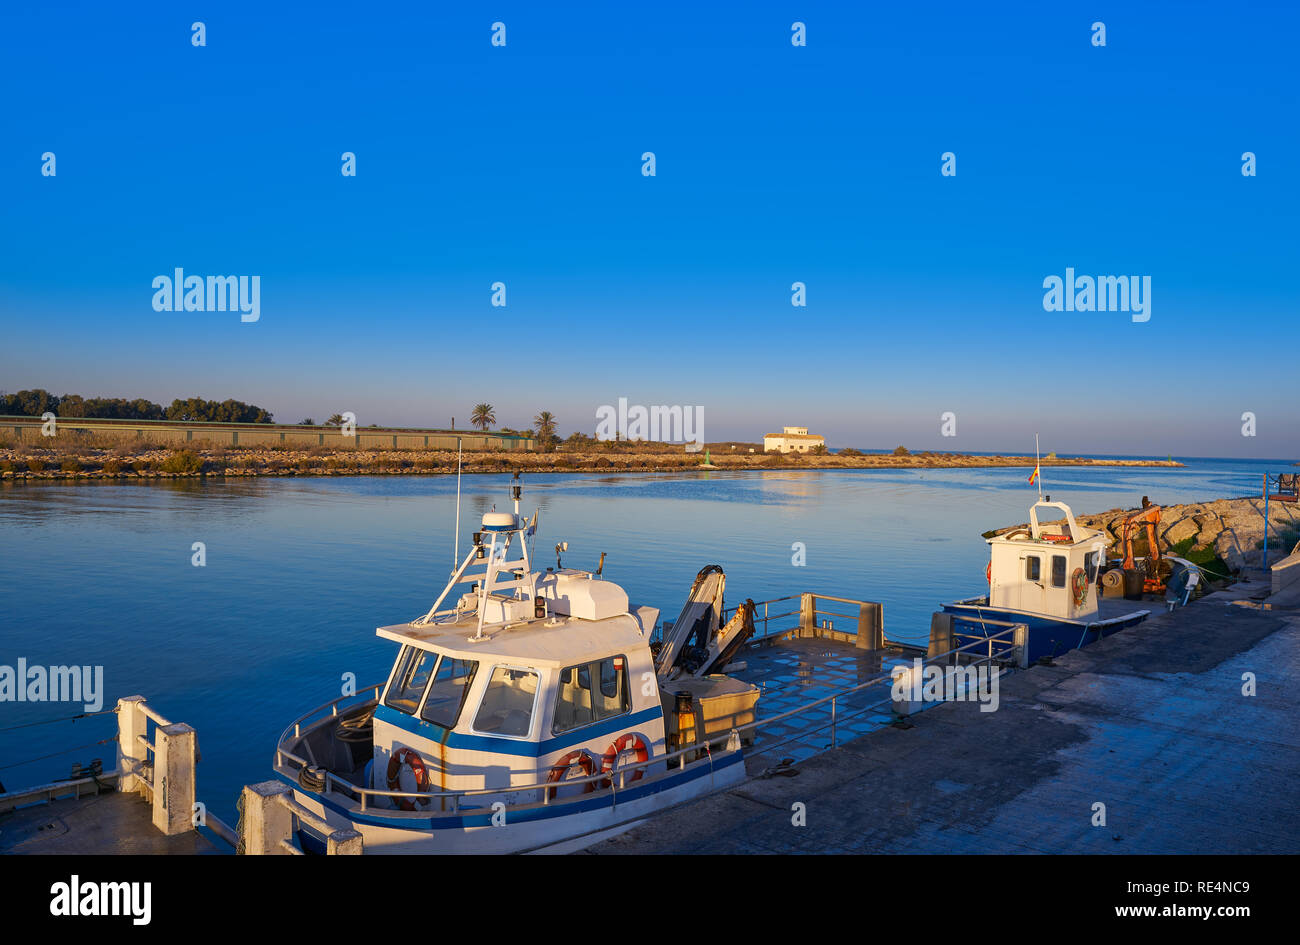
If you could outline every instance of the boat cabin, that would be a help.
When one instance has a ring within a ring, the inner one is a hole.
[[[493,789],[609,773],[629,758],[642,761],[665,753],[664,718],[649,642],[660,612],[655,608],[630,606],[625,590],[594,572],[558,567],[533,572],[526,543],[536,526],[514,513],[487,513],[470,554],[428,614],[412,622],[378,628],[377,635],[399,644],[399,651],[373,713],[373,763],[366,779],[375,790],[433,792]],[[438,611],[454,585],[472,585],[449,609]],[[561,795],[594,791],[600,781],[555,788]],[[469,568],[480,561],[484,570],[470,574]],[[652,769],[628,777],[647,777]],[[419,809],[408,800],[405,809]]]
[[[1083,619],[1096,614],[1098,607],[1097,580],[1110,539],[1104,532],[1079,526],[1067,504],[1040,500],[1031,507],[1029,526],[989,538],[990,556],[987,575],[989,583],[988,606],[1067,620]],[[1065,517],[1043,524],[1040,520],[1039,509],[1059,511]]]

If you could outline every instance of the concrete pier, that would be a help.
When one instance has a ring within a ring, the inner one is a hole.
[[[232,848],[237,841],[233,830],[196,803],[196,774],[199,757],[196,731],[185,723],[172,723],[147,704],[142,695],[119,698],[115,711],[117,716],[116,763],[111,771],[87,771],[84,776],[0,794],[0,853],[69,854],[194,854],[222,852],[195,824],[202,824]]]
[[[985,714],[972,702],[938,704],[906,720],[909,727],[879,729],[796,765],[797,777],[758,777],[732,790],[676,809],[588,848],[591,854],[786,853],[1300,853],[1300,829],[1291,792],[1300,772],[1300,615],[1233,605],[1216,595],[1043,665],[1002,678],[999,710]],[[1247,674],[1254,674],[1255,695],[1243,695]]]
[[[177,855],[229,853],[196,830],[169,835],[153,827],[151,806],[132,794],[114,792],[26,807],[0,816],[0,854],[79,855],[166,854]]]

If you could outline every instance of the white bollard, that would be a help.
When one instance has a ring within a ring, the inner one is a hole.
[[[289,840],[293,833],[294,815],[281,800],[281,795],[292,795],[292,787],[279,781],[267,781],[247,786],[242,791],[243,811],[242,816],[241,837],[246,855],[287,855],[287,851],[280,845],[282,840]]]
[[[147,719],[142,710],[145,700],[143,696],[135,695],[117,700],[118,723],[117,770],[119,775],[118,790],[122,792],[143,792],[144,782],[138,773],[147,753],[138,736],[146,735]]]
[[[364,851],[363,837],[360,832],[349,829],[340,829],[334,831],[327,839],[327,855],[362,855]]]
[[[1022,669],[1028,668],[1029,643],[1028,628],[1027,624],[1017,624],[1013,629],[1013,643],[1015,648],[1018,666]]]
[[[912,700],[914,680],[919,685],[920,679],[915,670],[915,666],[896,666],[891,672],[891,708],[894,715],[901,717],[906,717],[923,708],[922,704]]]
[[[194,729],[185,723],[176,723],[155,729],[154,797],[153,802],[153,825],[167,835],[181,834],[193,829],[193,815],[196,792],[195,774],[196,756],[196,739]]]

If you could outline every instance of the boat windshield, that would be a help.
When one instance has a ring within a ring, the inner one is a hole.
[[[450,656],[412,646],[404,646],[399,654],[391,683],[384,701],[387,706],[413,716],[423,701],[424,707],[420,714],[421,718],[447,728],[454,727],[478,665],[476,661],[460,660]]]
[[[461,660],[444,655],[440,660],[433,677],[421,716],[425,720],[449,729],[455,726],[478,666],[477,661]]]
[[[388,706],[408,714],[414,714],[438,657],[434,652],[410,646],[404,646],[398,657],[398,662],[384,703]]]

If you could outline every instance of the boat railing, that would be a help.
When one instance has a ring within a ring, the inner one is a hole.
[[[893,702],[891,696],[867,706],[853,706],[846,712],[841,709],[846,698],[883,684],[891,684],[897,679],[897,669],[880,673],[863,682],[777,714],[731,728],[726,735],[712,742],[695,743],[642,761],[616,765],[615,769],[586,776],[499,787],[425,792],[406,792],[363,787],[326,770],[324,793],[339,793],[358,801],[361,811],[371,811],[376,799],[415,802],[416,811],[384,810],[399,819],[463,815],[469,809],[479,814],[515,811],[590,800],[590,789],[610,790],[610,804],[618,804],[618,793],[644,777],[656,778],[699,764],[713,766],[716,759],[742,752],[742,736],[775,726],[792,719],[825,710],[826,717],[772,745],[760,745],[757,754],[765,754],[791,740],[830,730],[829,749],[838,746],[837,726]],[[1016,624],[982,638],[921,660],[921,666],[947,664],[967,659],[966,667],[997,664],[1007,669],[1020,664],[1015,651],[1022,643],[1025,624]],[[308,719],[318,717],[311,725],[338,714],[337,705],[350,697],[341,697],[310,712],[286,729],[276,753],[277,768],[306,768],[310,763],[282,746],[291,731],[297,738]],[[569,798],[554,798],[555,789],[583,786],[583,793]],[[486,806],[462,807],[463,800],[498,798],[499,802]],[[508,804],[505,799],[523,795],[540,799]],[[377,693],[382,684],[363,690]],[[650,769],[663,767],[657,775]]]
[[[328,716],[337,717],[348,708],[355,708],[373,700],[377,700],[384,683],[380,682],[363,688],[353,693],[345,694],[313,709],[291,722],[278,739],[282,743],[289,738],[292,730],[292,737],[297,738],[301,736],[302,729],[317,724]],[[343,707],[344,702],[353,702],[351,706]]]
[[[810,633],[821,630],[822,634],[848,641],[860,633],[865,640],[874,630],[882,631],[882,605],[874,602],[815,593],[803,593],[756,602],[754,615],[755,631],[750,643],[769,643],[796,633]],[[832,610],[822,605],[824,601],[847,605],[857,609],[855,613]],[[832,618],[839,618],[853,622],[854,630],[836,630]],[[667,622],[658,626],[652,636],[652,642],[660,640],[673,623]],[[738,607],[723,608],[719,621],[724,625],[736,612]],[[797,621],[793,626],[781,622],[791,618]]]

